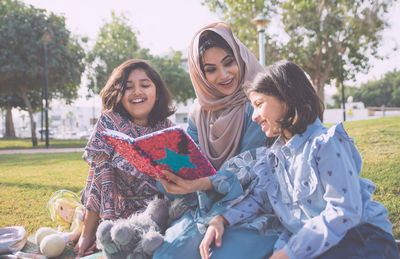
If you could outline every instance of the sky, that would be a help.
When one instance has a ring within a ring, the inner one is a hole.
[[[151,53],[155,55],[164,55],[169,53],[170,49],[179,50],[186,54],[192,37],[197,30],[203,26],[220,20],[219,16],[211,12],[206,5],[201,5],[202,0],[87,0],[23,0],[23,2],[65,16],[67,27],[74,35],[89,37],[89,43],[94,43],[100,28],[107,22],[111,21],[111,10],[119,14],[123,13],[129,20],[134,30],[138,32],[138,37],[141,47],[150,49]],[[356,76],[356,82],[350,84],[355,85],[380,78],[383,74],[396,68],[400,69],[400,19],[395,16],[400,14],[400,0],[391,8],[388,21],[391,27],[383,32],[383,40],[378,52],[382,55],[386,55],[390,57],[383,61],[372,59],[370,64],[374,65],[366,75],[361,73]],[[335,92],[336,88],[328,89],[327,92]],[[266,33],[275,28],[267,28]],[[396,52],[392,49],[397,47]]]

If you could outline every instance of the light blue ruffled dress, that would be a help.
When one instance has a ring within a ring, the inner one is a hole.
[[[183,217],[173,223],[171,227],[166,231],[163,245],[157,250],[153,257],[157,259],[188,258],[200,258],[199,246],[207,229],[207,222],[251,193],[258,181],[253,168],[260,155],[256,148],[262,146],[265,141],[265,135],[257,124],[251,120],[252,108],[248,103],[246,108],[243,134],[239,154],[225,162],[222,167],[215,176],[209,177],[215,189],[207,191],[200,191],[194,194],[185,195],[186,200],[193,206]],[[266,258],[272,254],[273,247],[282,229],[278,219],[273,215],[271,206],[271,211],[256,216],[241,224],[226,228],[220,248],[212,247],[210,253],[212,258]],[[188,132],[194,140],[198,142],[197,131],[193,124],[189,120],[189,127]]]

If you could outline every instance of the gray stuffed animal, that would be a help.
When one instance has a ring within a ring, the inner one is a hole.
[[[135,214],[126,219],[119,219],[115,221],[107,220],[100,223],[96,233],[97,247],[102,250],[106,258],[119,259],[150,259],[155,251],[164,241],[162,234],[173,220],[180,218],[189,208],[182,199],[175,199],[172,202],[166,198],[159,198],[155,197],[149,204],[144,212]]]

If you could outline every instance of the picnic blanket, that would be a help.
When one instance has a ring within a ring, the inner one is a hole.
[[[28,238],[28,240],[25,245],[21,251],[27,253],[37,254],[41,254],[40,249],[40,247],[33,242],[29,240],[31,238]],[[58,258],[61,259],[73,259],[77,256],[76,255],[73,250],[74,246],[70,243],[68,243],[65,248],[63,252]]]
[[[41,254],[40,249],[40,247],[33,242],[34,238],[34,236],[30,236],[27,241],[25,245],[21,251],[26,253]],[[58,257],[56,258],[61,259],[72,259],[76,258],[76,255],[73,250],[74,248],[74,244],[68,242],[62,254]],[[84,257],[84,259],[105,259],[105,258],[102,253],[103,252],[99,252],[94,254]]]

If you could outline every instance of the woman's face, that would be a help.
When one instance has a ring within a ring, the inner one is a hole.
[[[208,82],[214,86],[220,92],[225,95],[230,95],[234,93],[238,86],[239,82],[239,68],[234,56],[228,53],[223,49],[219,47],[212,47],[205,51],[203,58],[203,65],[205,76]]]
[[[249,98],[254,109],[252,120],[256,122],[260,125],[262,129],[265,133],[267,137],[272,137],[281,135],[281,126],[277,121],[281,120],[287,111],[287,107],[285,103],[281,101],[277,98],[273,96],[260,93],[256,92],[252,92],[249,94]]]
[[[135,69],[130,72],[127,80],[126,89],[121,101],[122,104],[126,111],[130,114],[133,119],[133,123],[143,126],[148,126],[148,117],[150,113],[154,106],[157,99],[156,92],[156,87],[152,80],[148,77],[143,69]]]

